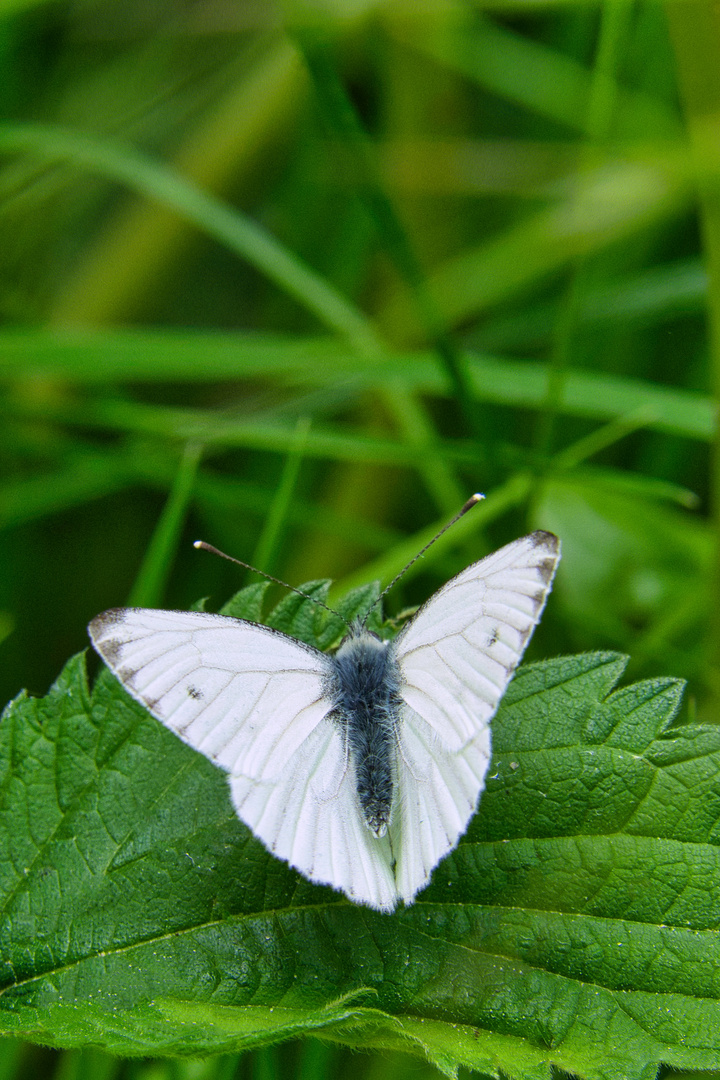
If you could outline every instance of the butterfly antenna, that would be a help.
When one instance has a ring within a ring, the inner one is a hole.
[[[350,624],[339,613],[317,598],[310,595],[265,572],[258,569],[243,561],[228,555],[215,547],[203,541],[199,540],[192,545],[197,549],[204,550],[223,558],[233,563],[260,575],[266,579],[287,589],[306,599],[315,603],[340,619],[350,630]]]
[[[405,574],[414,563],[419,560],[432,545],[461,518],[479,502],[486,497],[482,494],[476,493],[463,505],[459,512],[438,531],[390,582],[370,608],[363,621],[364,626],[371,611],[380,604],[385,596]]]

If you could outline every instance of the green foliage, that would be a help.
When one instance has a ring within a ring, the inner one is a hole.
[[[415,565],[388,599],[393,612],[416,605],[463,565],[534,527],[551,528],[563,538],[563,563],[542,625],[531,646],[536,657],[603,649],[629,653],[631,680],[669,672],[687,679],[692,718],[714,725],[720,713],[720,595],[716,416],[720,366],[720,207],[717,158],[720,81],[716,12],[710,0],[681,3],[418,3],[414,0],[238,5],[4,0],[0,16],[0,702],[25,685],[42,694],[66,660],[85,645],[85,625],[98,611],[127,601],[186,609],[200,596],[211,611],[238,587],[237,571],[190,547],[197,535],[289,582],[339,580],[337,595],[363,589],[341,614],[348,620],[372,607],[374,579],[386,585],[475,489],[488,499]],[[275,1058],[272,1048],[253,1060],[252,1075],[366,1075],[357,1058]],[[332,648],[344,624],[289,597],[277,617],[306,639]],[[18,1080],[53,1070],[33,1047],[0,1058],[0,1078]],[[87,1046],[59,1060],[60,1077],[114,1074]],[[231,602],[233,613],[261,617],[265,585]],[[556,967],[574,954],[571,940],[550,935]],[[374,1009],[378,1001],[337,996],[332,1009]],[[628,1034],[624,1027],[607,1051],[607,1076],[624,1074],[612,1054]],[[450,1036],[436,1014],[422,1023],[441,1042]],[[665,944],[647,969],[659,973],[675,946]],[[639,991],[627,990],[626,1015],[638,1016]],[[639,854],[638,889],[655,892]],[[667,1045],[682,1012],[669,1003]],[[224,1057],[216,1075],[231,1080],[233,1061]],[[571,810],[555,802],[555,828]],[[695,996],[705,1009],[701,964]]]
[[[377,582],[351,590],[339,602],[337,609],[326,610],[319,605],[327,602],[331,581],[307,582],[288,595],[263,619],[263,602],[270,586],[268,581],[248,586],[237,593],[219,610],[221,614],[262,623],[323,650],[337,646],[354,619],[363,619],[370,630],[383,636],[386,631],[378,608],[379,590]],[[317,603],[307,604],[306,597],[312,597]]]
[[[122,1054],[205,1054],[252,1048],[307,1033],[356,1048],[398,1048],[427,1058],[450,1076],[459,1065],[517,1077],[535,1077],[552,1065],[587,1077],[644,1076],[659,1063],[702,1070],[720,1067],[720,1017],[714,989],[719,892],[720,730],[711,726],[670,728],[682,694],[677,679],[651,680],[613,691],[626,662],[618,655],[597,653],[528,665],[517,674],[493,724],[494,758],[478,813],[456,851],[439,866],[417,903],[389,917],[357,906],[331,890],[312,885],[265,851],[233,814],[222,774],[146,714],[104,669],[89,690],[82,655],[72,659],[45,699],[21,696],[8,707],[1,725],[0,889],[2,893],[0,1023],[3,1031],[58,1046],[98,1045]],[[267,622],[314,641],[315,604],[292,593],[275,608]],[[231,603],[235,614],[257,615],[265,584],[244,589]],[[344,604],[346,614],[365,608],[367,589]],[[327,582],[305,585],[307,594],[327,595]]]

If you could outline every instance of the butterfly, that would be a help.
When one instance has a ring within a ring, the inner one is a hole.
[[[465,832],[483,790],[491,752],[490,723],[544,607],[561,552],[555,535],[540,530],[513,542],[462,571],[436,592],[389,643],[355,622],[333,656],[275,630],[247,621],[208,613],[119,608],[98,615],[88,626],[92,644],[128,692],[164,725],[226,772],[236,813],[268,850],[314,882],[331,886],[355,902],[389,913],[401,901],[409,905],[430,879],[433,869]]]

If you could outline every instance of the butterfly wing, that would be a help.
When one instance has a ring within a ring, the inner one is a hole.
[[[383,910],[393,910],[398,899],[392,867],[392,855],[387,837],[379,841],[365,825],[359,807],[354,769],[349,760],[346,747],[331,722],[323,721],[305,741],[282,776],[271,782],[259,782],[237,774],[230,777],[232,799],[239,816],[250,824],[269,849],[298,869],[310,880],[342,890],[352,901]]]
[[[344,737],[329,715],[334,702],[325,694],[330,661],[324,654],[285,635],[256,624],[211,614],[140,609],[119,609],[99,615],[88,627],[94,646],[130,694],[182,740],[227,771],[233,803],[240,818],[270,850],[312,880],[340,889],[356,901],[387,910],[397,903],[388,844],[380,846],[362,821]]]
[[[330,710],[332,703],[323,695],[328,659],[320,652],[275,631],[249,622],[206,613],[132,609],[107,611],[92,621],[89,630],[94,646],[130,694],[182,740],[230,773],[241,772],[255,779],[270,778],[280,774],[292,756]]]
[[[391,833],[399,894],[408,902],[427,881],[434,866],[453,847],[466,828],[481,793],[490,759],[490,722],[542,613],[560,556],[559,540],[552,534],[539,531],[513,542],[468,568],[435,593],[397,637],[394,648],[402,679],[401,694],[403,701],[397,735],[401,791]]]
[[[405,705],[402,713],[397,738],[401,792],[389,830],[395,863],[396,890],[406,904],[412,903],[417,892],[427,884],[435,867],[445,855],[455,847],[475,810],[490,760],[489,728],[485,727],[459,751],[452,751],[440,740],[422,717]]]

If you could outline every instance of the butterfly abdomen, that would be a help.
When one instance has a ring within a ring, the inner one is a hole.
[[[390,817],[393,794],[395,766],[395,729],[399,715],[399,700],[400,676],[398,666],[387,644],[368,632],[362,631],[350,635],[343,643],[333,659],[333,684],[330,691],[335,702],[333,717],[344,733],[355,772],[358,799],[366,825],[379,837],[384,836]]]

